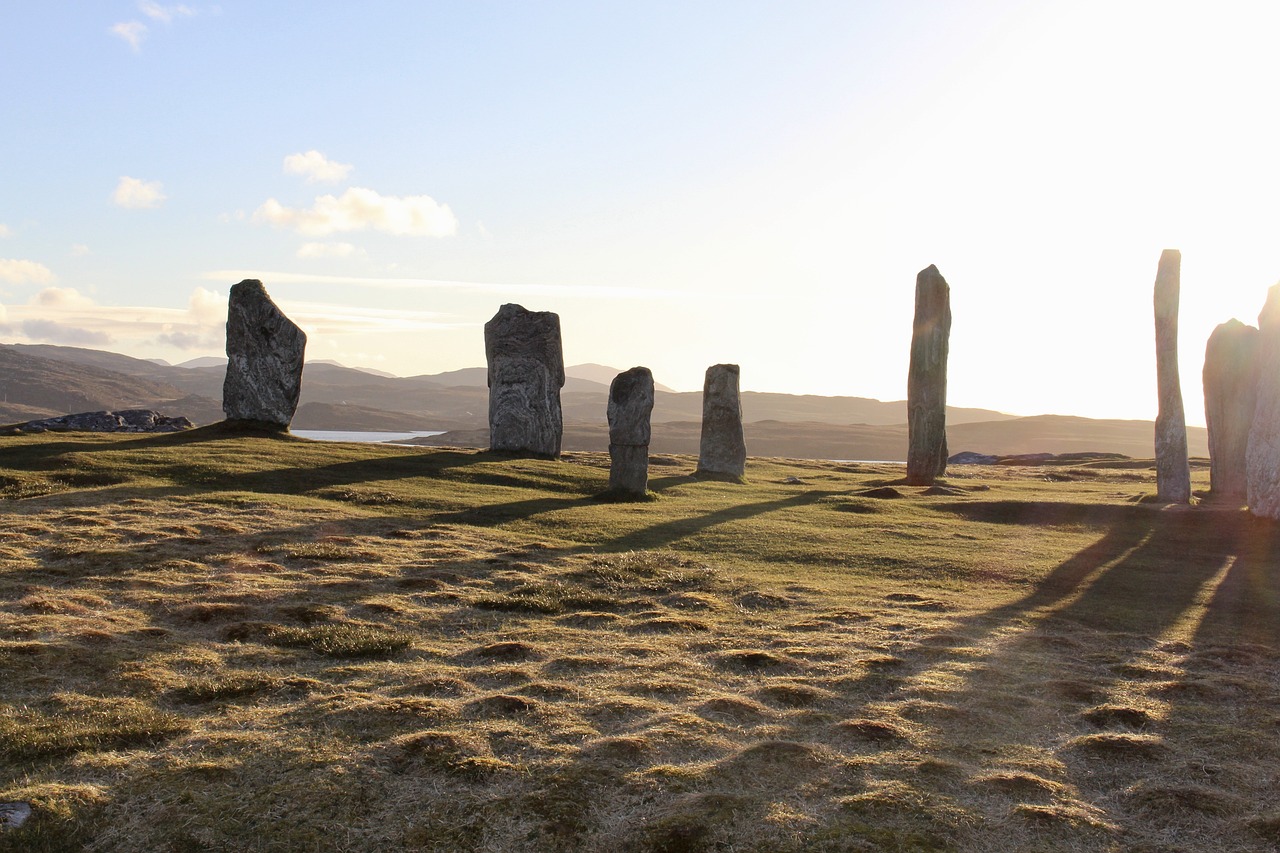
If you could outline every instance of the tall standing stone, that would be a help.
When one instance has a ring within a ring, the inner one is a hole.
[[[1157,377],[1159,405],[1155,426],[1155,446],[1158,500],[1174,503],[1189,503],[1191,495],[1185,420],[1180,384],[1177,347],[1180,288],[1180,254],[1178,250],[1166,249],[1161,256],[1154,288],[1154,305]]]
[[[947,366],[951,320],[949,286],[935,266],[931,265],[917,275],[915,309],[908,381],[908,436],[907,483],[915,485],[928,485],[944,474],[948,456],[945,419]]]
[[[611,460],[609,490],[615,494],[642,497],[647,494],[648,451],[651,437],[651,414],[654,403],[654,384],[651,371],[644,367],[635,367],[616,376],[611,383],[607,411],[610,433],[609,449]]]
[[[1258,329],[1233,319],[1216,327],[1207,342],[1202,376],[1210,461],[1211,497],[1216,501],[1231,501],[1238,506],[1247,500],[1247,473],[1246,458],[1249,434],[1256,409]]]
[[[1249,434],[1246,457],[1248,506],[1253,515],[1280,520],[1280,283],[1270,288],[1265,306],[1259,316],[1256,399],[1254,418]]]
[[[703,393],[703,407],[699,459],[696,473],[725,476],[741,479],[745,473],[746,450],[743,431],[739,384],[740,368],[735,364],[717,364],[708,368],[705,375]]]
[[[488,369],[490,445],[492,450],[526,453],[554,458],[560,455],[562,436],[562,416],[560,393],[565,381],[559,316],[551,312],[532,312],[517,304],[504,304],[484,328],[485,344]]]
[[[303,371],[306,334],[274,304],[260,280],[243,280],[230,289],[226,330],[226,351],[228,358],[223,391],[223,409],[227,420],[255,421],[287,429],[297,408]]]

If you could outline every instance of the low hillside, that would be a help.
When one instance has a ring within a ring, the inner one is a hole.
[[[594,499],[607,485],[607,456],[578,452],[557,463],[458,450],[322,443],[213,428],[157,437],[59,435],[0,439],[0,801],[32,807],[22,828],[0,832],[0,851],[636,851],[1265,850],[1280,842],[1280,814],[1274,802],[1280,650],[1280,534],[1231,507],[1158,507],[1149,471],[1075,466],[1054,482],[1014,469],[956,467],[942,489],[901,486],[899,467],[752,458],[744,485],[693,480],[691,456],[657,455],[650,470],[654,501],[618,505]]]

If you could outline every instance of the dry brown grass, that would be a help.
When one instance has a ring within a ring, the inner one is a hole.
[[[217,435],[201,439],[23,438],[5,446],[0,511],[0,800],[29,800],[36,813],[23,829],[0,834],[0,850],[512,850],[1274,850],[1280,831],[1271,796],[1280,764],[1280,604],[1276,530],[1236,513],[1137,504],[1132,471],[1079,469],[1071,481],[1047,483],[1033,470],[957,469],[948,495],[898,485],[896,501],[865,497],[897,475],[894,470],[793,460],[752,460],[746,485],[696,481],[668,467],[654,475],[655,502],[597,504],[608,465],[586,453],[553,462]]]

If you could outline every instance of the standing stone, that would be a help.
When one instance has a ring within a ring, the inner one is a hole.
[[[1249,434],[1246,457],[1248,506],[1253,515],[1280,520],[1280,283],[1270,288],[1265,306],[1259,316],[1256,399],[1254,418]]]
[[[644,367],[635,367],[616,376],[610,386],[607,413],[610,431],[609,449],[611,460],[609,491],[622,495],[641,497],[647,494],[648,449],[651,437],[650,417],[654,403],[654,384],[651,371]]]
[[[944,474],[948,456],[945,419],[946,399],[946,377],[951,319],[949,286],[935,266],[931,265],[917,275],[915,309],[908,381],[908,435],[907,484],[928,485]]]
[[[1158,500],[1173,503],[1189,503],[1191,495],[1185,420],[1179,377],[1177,343],[1180,288],[1180,251],[1171,249],[1162,252],[1154,288],[1154,305],[1157,377],[1159,405],[1155,426],[1155,446]]]
[[[518,304],[504,304],[484,328],[486,354],[488,366],[490,446],[492,450],[523,453],[554,458],[560,455],[562,436],[562,416],[560,393],[565,381],[559,316],[551,312],[531,312]]]
[[[1247,476],[1246,457],[1249,435],[1255,412],[1258,375],[1257,367],[1258,329],[1233,319],[1216,327],[1208,340],[1202,377],[1210,459],[1211,497],[1216,501],[1231,501],[1238,506],[1247,500]]]
[[[708,368],[705,375],[703,394],[703,410],[699,458],[696,473],[726,476],[741,479],[745,473],[746,450],[743,431],[739,389],[740,369],[737,364],[717,364]]]
[[[223,391],[223,409],[227,420],[255,421],[287,429],[297,408],[303,371],[306,334],[273,303],[260,280],[245,280],[231,287],[226,328],[226,351],[228,358]]]

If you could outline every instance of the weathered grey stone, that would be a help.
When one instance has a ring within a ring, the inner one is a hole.
[[[1254,417],[1249,434],[1246,456],[1247,480],[1247,499],[1250,512],[1261,517],[1280,519],[1280,283],[1270,288],[1265,306],[1259,316],[1257,363],[1258,376]]]
[[[1229,501],[1239,505],[1247,501],[1247,455],[1248,439],[1256,408],[1258,329],[1233,319],[1216,327],[1208,339],[1202,375],[1210,460],[1211,498],[1216,501]]]
[[[1173,503],[1189,503],[1191,495],[1185,420],[1180,384],[1177,347],[1180,288],[1180,251],[1168,249],[1161,256],[1154,288],[1154,306],[1157,378],[1159,405],[1155,426],[1155,446],[1158,500]]]
[[[272,301],[260,280],[245,280],[231,287],[228,309],[226,348],[228,359],[223,391],[223,410],[228,420],[256,421],[284,428],[289,426],[298,404],[307,336]]]
[[[650,418],[654,402],[654,384],[651,371],[644,367],[635,367],[616,376],[610,386],[607,413],[610,431],[609,449],[611,460],[609,490],[620,495],[644,496],[647,492],[648,449],[651,436]]]
[[[740,367],[735,364],[717,364],[708,368],[705,375],[703,393],[703,410],[698,464],[696,473],[742,478],[745,473],[746,450],[744,438],[740,400]]]
[[[907,483],[915,485],[929,485],[945,473],[948,456],[945,421],[947,366],[951,320],[949,286],[935,266],[931,265],[917,275],[914,319],[908,381],[908,436]]]
[[[486,354],[488,365],[490,444],[492,450],[524,453],[557,458],[561,450],[562,422],[560,392],[565,380],[559,317],[551,312],[531,312],[517,304],[504,304],[484,328]]]

